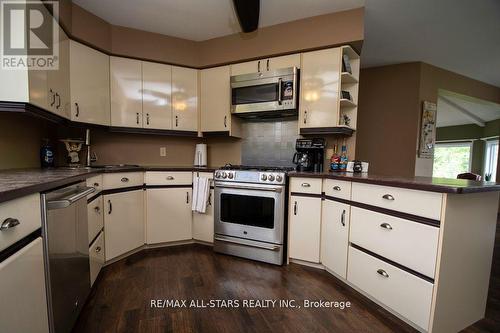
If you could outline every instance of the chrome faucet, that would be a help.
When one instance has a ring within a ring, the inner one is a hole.
[[[90,129],[86,129],[85,146],[86,144],[87,149],[86,166],[89,167],[90,167],[92,162],[96,162],[97,160],[97,155],[94,151],[93,153],[91,152],[90,137]]]

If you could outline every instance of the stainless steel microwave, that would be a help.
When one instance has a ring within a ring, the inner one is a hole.
[[[276,117],[297,114],[298,98],[298,70],[295,66],[271,71],[239,75],[231,77],[231,112],[239,116],[246,117]]]

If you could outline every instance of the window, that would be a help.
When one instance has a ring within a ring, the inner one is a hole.
[[[445,143],[436,143],[434,154],[433,177],[456,178],[458,174],[463,173],[470,172],[471,166],[472,142],[449,142]]]
[[[496,176],[498,156],[499,140],[490,140],[486,142],[485,160],[484,165],[484,180],[489,181],[496,181]]]

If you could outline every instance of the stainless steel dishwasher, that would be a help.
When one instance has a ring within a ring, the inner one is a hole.
[[[61,333],[70,332],[81,310],[90,291],[89,253],[88,246],[87,195],[92,193],[96,190],[82,182],[73,185],[42,194],[42,209],[43,221],[42,232],[44,240],[44,256],[46,268],[47,294],[49,309],[49,320],[50,332]]]

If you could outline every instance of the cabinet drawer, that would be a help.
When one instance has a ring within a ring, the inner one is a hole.
[[[129,172],[127,173],[111,173],[103,175],[103,179],[104,189],[108,190],[109,189],[122,188],[127,187],[140,186],[144,184],[144,172]]]
[[[400,188],[359,183],[352,183],[352,201],[368,204],[392,210],[411,214],[436,220],[440,220],[441,212],[442,194],[438,193],[415,190]]]
[[[192,185],[192,172],[146,172],[145,179],[145,183],[148,185]]]
[[[351,207],[351,218],[350,241],[355,244],[427,276],[433,278],[435,273],[435,269],[439,234],[439,228],[391,216],[355,207]]]
[[[94,196],[103,190],[103,175],[98,175],[87,179],[86,181],[86,185],[89,187],[93,187],[97,190],[93,193],[88,195],[87,198],[93,197]]]
[[[349,247],[348,281],[372,297],[414,323],[425,330],[428,329],[433,287],[433,284],[367,254],[352,247]]]
[[[342,199],[347,200],[351,200],[351,182],[331,179],[323,179],[323,192],[325,192],[325,195]]]
[[[104,251],[104,232],[101,232],[89,249],[90,274],[90,280],[92,286],[105,262]]]
[[[104,222],[103,196],[99,196],[101,197],[95,199],[87,205],[88,213],[88,234],[89,244],[94,239],[103,228]]]
[[[0,250],[4,249],[41,227],[41,217],[40,194],[36,193],[31,195],[6,202],[0,204],[0,224],[7,224],[8,219],[12,219],[16,220],[20,223],[5,230],[0,230]]]
[[[290,192],[300,193],[321,194],[322,188],[322,179],[318,178],[306,178],[292,177],[290,185]]]

